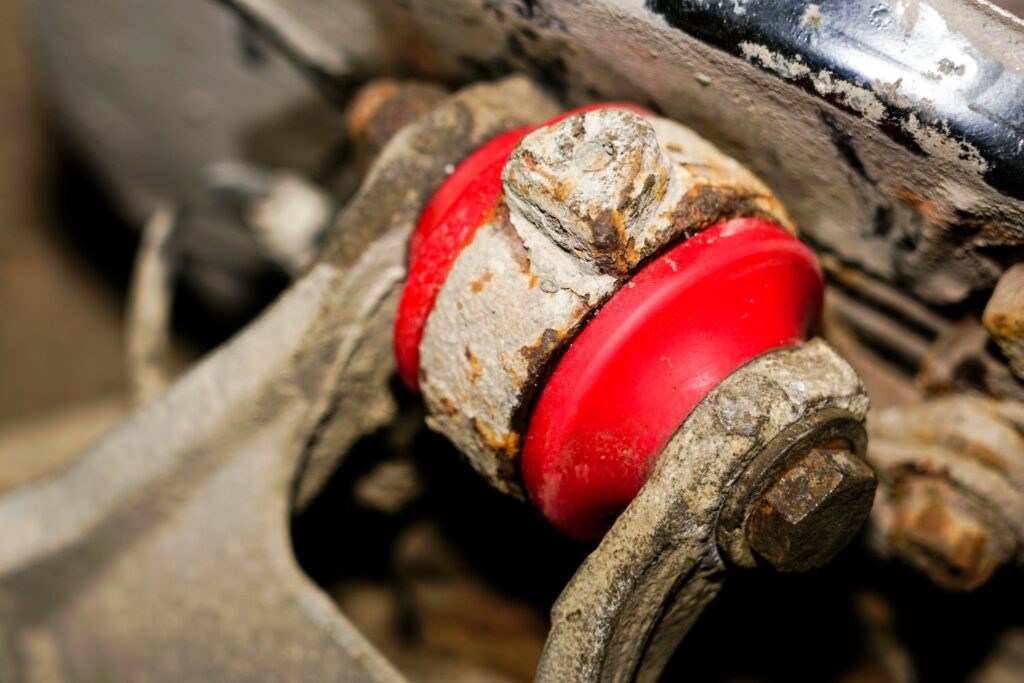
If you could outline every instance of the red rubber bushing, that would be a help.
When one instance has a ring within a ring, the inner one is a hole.
[[[589,539],[600,537],[642,488],[661,450],[697,404],[731,372],[764,352],[800,342],[819,326],[823,297],[823,278],[815,257],[805,245],[774,224],[752,219],[738,219],[714,226],[656,258],[613,295],[571,344],[544,388],[530,420],[522,457],[522,473],[531,499],[554,525],[571,536]]]
[[[419,350],[426,322],[439,292],[459,252],[471,239],[489,212],[493,210],[502,191],[501,174],[505,163],[520,140],[539,126],[531,126],[509,131],[490,140],[467,157],[441,185],[423,210],[409,245],[409,272],[398,307],[394,336],[394,344],[398,373],[408,387],[418,390],[420,357]],[[550,125],[573,115],[602,108],[624,108],[646,116],[650,111],[628,104],[605,103],[583,107],[566,112],[542,125]]]

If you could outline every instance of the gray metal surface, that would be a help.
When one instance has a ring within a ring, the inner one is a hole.
[[[390,339],[394,308],[404,275],[405,243],[426,199],[444,176],[443,170],[496,131],[549,117],[553,105],[523,79],[466,89],[398,135],[382,153],[361,192],[338,218],[319,261],[246,331],[191,370],[167,392],[146,405],[62,473],[0,500],[0,679],[7,681],[180,680],[298,680],[395,681],[399,677],[296,566],[287,531],[296,482],[312,488],[335,466],[355,439],[390,418],[393,404],[387,384],[393,370]]]

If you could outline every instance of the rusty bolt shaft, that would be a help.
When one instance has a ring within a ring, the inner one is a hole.
[[[860,458],[844,448],[815,448],[797,460],[763,495],[754,505],[747,521],[746,535],[751,548],[763,559],[780,571],[804,571],[823,565],[851,541],[868,517],[874,497],[876,482],[873,470]]]
[[[370,82],[359,89],[352,98],[346,112],[346,131],[357,148],[372,159],[399,130],[434,109],[446,97],[446,90],[432,83],[413,81],[397,81],[390,79],[378,79]]]

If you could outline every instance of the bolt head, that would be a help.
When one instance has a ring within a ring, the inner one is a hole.
[[[860,458],[847,450],[818,448],[812,450],[793,464],[764,494],[754,505],[748,517],[746,528],[747,540],[757,555],[780,571],[805,571],[823,565],[852,540],[868,517],[874,497],[876,480],[873,470]]]
[[[577,114],[537,130],[524,138],[506,163],[503,175],[504,187],[509,204],[562,248],[592,262],[603,272],[625,274],[640,260],[635,244],[667,193],[671,171],[651,125],[644,117],[626,109],[603,108]]]

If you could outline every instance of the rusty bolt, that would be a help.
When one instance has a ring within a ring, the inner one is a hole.
[[[976,501],[947,481],[936,477],[917,476],[903,481],[894,494],[895,506],[888,531],[889,540],[895,553],[907,563],[925,572],[937,584],[950,590],[970,590],[984,584],[998,568],[1010,560],[1015,547],[1009,533],[1002,533],[992,515],[986,513]]]
[[[642,116],[624,109],[610,108],[579,113],[538,130],[524,138],[506,163],[503,178],[510,205],[547,234],[549,238],[568,252],[578,254],[607,273],[625,274],[636,264],[638,243],[644,240],[643,232],[666,196],[672,172],[651,123]]]
[[[804,571],[823,565],[851,541],[868,517],[874,497],[876,482],[874,472],[861,458],[843,448],[817,448],[811,450],[789,467],[753,506],[746,525],[746,539],[755,553],[780,571]]]
[[[347,109],[345,122],[347,132],[359,152],[368,158],[374,157],[399,130],[432,110],[443,100],[447,93],[445,89],[430,83],[414,81],[397,81],[390,79],[379,79],[370,82],[359,89],[353,96]]]

